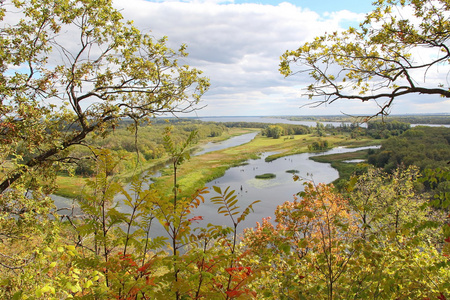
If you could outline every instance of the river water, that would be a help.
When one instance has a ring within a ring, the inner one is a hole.
[[[205,202],[192,212],[191,218],[195,216],[201,216],[203,220],[196,222],[193,227],[206,227],[208,223],[232,227],[233,223],[231,219],[217,213],[219,207],[211,202],[210,198],[219,195],[211,188],[216,185],[224,191],[229,186],[229,191],[234,190],[237,197],[241,212],[251,203],[257,200],[262,201],[254,205],[254,209],[238,227],[238,233],[242,232],[244,228],[253,227],[264,218],[269,217],[273,219],[275,209],[286,201],[292,201],[295,194],[303,190],[302,181],[293,181],[293,174],[286,172],[288,170],[298,170],[297,175],[305,181],[312,181],[316,183],[330,183],[338,178],[338,172],[327,163],[314,162],[310,157],[318,155],[350,152],[377,147],[342,148],[338,147],[322,153],[304,153],[280,158],[266,163],[265,158],[274,153],[263,153],[259,159],[249,160],[246,165],[231,168],[226,171],[225,175],[206,184],[210,193],[205,195]],[[150,237],[167,236],[162,226],[155,222],[152,228]],[[272,179],[256,179],[255,176],[265,173],[272,173],[277,176]],[[123,196],[118,196],[116,200],[120,201]],[[129,212],[126,207],[120,211]]]
[[[295,121],[281,118],[271,117],[242,116],[237,116],[233,117],[200,117],[196,119],[207,122],[253,122],[271,124],[276,124],[278,123],[285,124],[304,125],[310,127],[314,127],[317,125],[318,121]],[[411,124],[411,127],[421,126],[438,127],[445,127],[450,128],[450,125],[445,124]],[[331,125],[334,127],[338,127],[343,124],[351,126],[352,122],[325,122],[319,122],[325,125]],[[367,123],[359,123],[359,127],[367,127]]]
[[[233,137],[229,139],[219,142],[210,142],[203,146],[201,151],[195,153],[194,155],[201,155],[206,153],[220,150],[224,149],[241,145],[250,142],[259,132],[257,131],[255,132],[249,133]]]
[[[338,147],[322,153],[304,153],[280,158],[266,163],[265,158],[273,153],[263,153],[259,159],[249,160],[246,165],[231,168],[227,170],[224,176],[206,184],[210,191],[206,196],[206,201],[192,213],[192,217],[201,215],[204,219],[194,226],[205,226],[209,223],[232,226],[232,220],[217,213],[218,207],[210,202],[210,198],[219,195],[214,192],[212,186],[217,186],[224,190],[228,187],[236,193],[238,199],[239,211],[243,211],[248,205],[256,200],[262,201],[254,205],[254,212],[248,215],[245,221],[240,224],[238,229],[240,233],[244,228],[256,226],[256,222],[261,222],[262,218],[273,217],[276,207],[287,201],[292,201],[295,194],[303,190],[302,182],[294,182],[292,173],[285,172],[291,170],[298,170],[297,175],[305,180],[317,183],[329,183],[338,178],[338,172],[327,163],[321,163],[308,159],[312,156],[327,154],[350,152],[369,148],[371,147],[349,148]],[[198,155],[244,144],[252,140],[259,132],[254,132],[239,136],[217,143],[211,143],[204,146],[202,150],[193,155]],[[57,196],[52,196],[57,207],[69,207],[73,200]],[[152,230],[151,237],[165,235],[163,227],[155,224]],[[254,176],[272,172],[276,177],[272,179],[256,179]],[[116,199],[119,203],[123,196],[118,195]],[[122,206],[121,211],[127,212],[127,208]]]
[[[229,217],[225,217],[217,213],[218,207],[210,202],[210,198],[218,195],[213,191],[212,186],[218,186],[223,190],[228,187],[236,193],[238,199],[239,211],[243,211],[249,204],[256,200],[262,201],[254,205],[254,212],[248,215],[245,221],[239,225],[238,231],[242,232],[243,228],[253,227],[264,218],[269,217],[273,218],[275,209],[286,201],[292,201],[295,194],[303,190],[302,182],[294,182],[292,174],[285,171],[292,170],[298,170],[297,175],[306,180],[316,183],[329,183],[338,178],[338,172],[327,163],[321,163],[308,159],[312,156],[356,151],[369,148],[370,147],[354,148],[346,148],[338,147],[322,153],[306,153],[279,158],[271,162],[265,162],[265,158],[274,153],[263,153],[259,159],[249,160],[248,164],[228,169],[224,176],[206,184],[210,191],[207,195],[205,203],[193,212],[192,216],[202,216],[203,220],[194,225],[204,227],[209,223],[232,226],[232,222]],[[250,141],[256,136],[257,132],[240,135],[218,143],[208,143],[201,150],[193,155],[198,155],[244,144]],[[276,119],[256,117],[233,117],[229,118],[199,118],[204,121],[229,122],[255,122],[299,124],[309,126],[315,126],[317,122],[299,121],[291,121],[284,119]],[[53,198],[57,207],[69,207],[73,200],[53,195]],[[166,235],[162,227],[155,224],[151,232],[151,237]],[[254,176],[272,172],[276,177],[272,179],[256,179]],[[339,126],[343,123],[327,122],[322,123]],[[120,195],[116,201],[120,201]],[[124,207],[120,210],[126,211]]]
[[[253,160],[249,160],[247,165],[231,168],[227,170],[224,176],[213,181],[207,184],[211,192],[207,198],[218,195],[213,191],[212,186],[219,186],[223,190],[228,186],[235,191],[239,201],[240,211],[256,200],[262,201],[254,205],[254,212],[248,216],[241,226],[241,230],[246,227],[253,227],[264,218],[269,217],[273,217],[275,209],[286,201],[292,201],[295,194],[303,190],[303,186],[302,182],[292,180],[294,175],[285,171],[291,170],[298,170],[297,175],[307,181],[312,181],[315,183],[330,183],[338,178],[339,174],[330,164],[316,162],[308,158],[315,155],[332,154],[356,151],[375,147],[346,148],[338,147],[322,153],[304,153],[280,158],[270,162],[266,162],[265,158],[274,153],[264,153],[259,159]],[[194,216],[203,216],[202,224],[212,223],[231,226],[232,223],[229,217],[218,216],[217,211],[218,207],[209,201],[204,201],[206,202],[194,212]],[[265,173],[272,173],[277,176],[272,179],[256,179],[255,176]]]

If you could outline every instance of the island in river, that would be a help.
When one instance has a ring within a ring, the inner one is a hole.
[[[224,189],[228,187],[236,193],[239,205],[243,209],[255,200],[262,200],[254,207],[255,211],[241,224],[241,230],[248,227],[252,227],[263,218],[272,217],[277,206],[287,201],[292,201],[294,195],[303,190],[303,185],[293,180],[292,170],[296,170],[295,175],[306,180],[329,183],[335,180],[339,177],[338,171],[328,163],[321,163],[313,161],[310,157],[327,154],[340,153],[346,153],[346,159],[351,158],[353,153],[357,150],[363,151],[371,146],[379,145],[380,140],[368,139],[352,139],[343,135],[320,137],[313,134],[299,135],[287,138],[276,139],[263,136],[253,129],[241,129],[243,134],[219,143],[205,144],[206,148],[197,152],[202,155],[194,155],[180,166],[177,172],[177,180],[181,193],[187,196],[197,189],[205,187],[211,192],[205,196],[206,202],[192,212],[193,216],[202,216],[203,220],[197,226],[204,226],[208,223],[213,223],[219,225],[229,225],[230,219],[217,214],[217,207],[209,201],[210,197],[217,196],[212,186],[218,186]],[[173,182],[173,172],[169,165],[158,172],[152,179],[156,189],[170,193]],[[309,145],[320,139],[327,139],[334,147],[325,151],[311,153]],[[275,175],[272,179],[256,179],[256,175],[271,173]],[[155,236],[164,234],[164,229],[157,226],[152,231]],[[61,206],[65,199],[54,197]],[[121,196],[117,196],[117,201],[121,201]]]
[[[257,128],[246,128],[232,127],[219,136],[204,139],[192,149],[193,153],[192,157],[181,166],[178,171],[178,182],[183,191],[188,194],[204,186],[209,182],[224,175],[227,169],[244,163],[250,159],[257,159],[264,153],[270,153],[266,159],[270,160],[295,154],[310,152],[309,146],[316,141],[326,140],[330,148],[341,146],[355,147],[381,144],[379,139],[363,138],[353,139],[346,135],[333,135],[320,137],[315,134],[293,135],[276,139],[260,135],[261,129]],[[167,155],[154,159],[148,160],[138,168],[138,172],[155,173],[158,169],[160,177],[153,176],[155,183],[163,188],[171,186],[172,170],[166,167]],[[80,194],[85,182],[84,176],[58,176],[58,183],[60,189],[54,194],[70,198],[75,198]],[[120,177],[124,182],[134,173],[122,169],[116,176]],[[120,138],[117,132],[115,137]],[[224,143],[224,147],[219,143]]]
[[[195,156],[181,165],[177,172],[178,182],[183,191],[191,192],[206,185],[207,183],[223,176],[227,170],[233,167],[248,163],[249,160],[256,160],[264,156],[264,161],[273,161],[273,167],[278,163],[272,158],[281,158],[303,153],[310,152],[309,147],[313,142],[325,139],[329,141],[330,148],[342,146],[351,147],[358,147],[379,145],[381,140],[369,139],[351,139],[346,136],[342,135],[319,137],[312,134],[294,136],[287,139],[285,138],[274,139],[258,134],[251,141],[240,145]],[[171,186],[173,172],[169,167],[162,171],[161,176],[153,179],[156,185],[162,187]]]

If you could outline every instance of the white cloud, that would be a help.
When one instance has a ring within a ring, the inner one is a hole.
[[[183,43],[188,45],[189,56],[185,61],[190,65],[201,69],[211,81],[211,90],[202,98],[207,107],[197,113],[201,115],[227,115],[314,114],[338,114],[342,111],[349,113],[370,113],[373,106],[366,103],[354,103],[350,106],[347,102],[343,101],[315,109],[298,108],[309,101],[301,96],[303,88],[310,83],[309,78],[299,76],[286,79],[278,72],[280,56],[287,50],[295,49],[305,42],[323,33],[341,30],[350,23],[359,23],[364,15],[345,10],[321,14],[284,2],[276,6],[250,3],[242,4],[233,4],[229,1],[204,0],[187,2],[179,1],[150,2],[142,0],[116,0],[114,4],[122,13],[126,19],[134,20],[136,26],[144,31],[151,31],[156,38],[168,35],[170,47],[176,48]]]

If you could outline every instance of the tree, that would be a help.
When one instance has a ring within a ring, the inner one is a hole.
[[[448,128],[420,127],[419,126],[408,130],[396,137],[391,137],[382,143],[381,149],[369,157],[369,163],[384,168],[385,171],[393,170],[401,164],[408,166],[413,165],[417,166],[422,170],[429,168],[442,168],[447,166],[448,158],[450,154],[449,142],[450,138],[450,131]]]
[[[267,137],[271,137],[275,139],[276,139],[280,138],[283,134],[284,130],[281,126],[277,125],[269,125],[268,127],[264,129],[264,133]]]
[[[338,293],[339,279],[345,272],[347,265],[352,258],[355,250],[348,246],[358,237],[355,216],[347,209],[347,202],[343,197],[332,190],[332,186],[321,184],[317,186],[311,183],[305,183],[305,192],[297,193],[301,198],[296,197],[293,202],[286,202],[282,205],[278,206],[275,212],[276,227],[267,218],[254,229],[246,229],[244,243],[249,247],[249,251],[253,252],[257,258],[257,264],[262,265],[266,264],[268,278],[265,283],[264,290],[271,290],[268,294],[269,298],[294,299],[334,299]]]
[[[245,230],[243,244],[250,253],[250,267],[258,266],[261,270],[262,276],[256,278],[252,285],[258,286],[262,293],[257,295],[259,299],[448,299],[450,288],[448,259],[436,243],[436,237],[446,214],[434,211],[427,205],[422,196],[415,191],[414,187],[419,174],[417,168],[411,167],[405,170],[398,169],[394,174],[386,174],[371,168],[368,173],[354,178],[347,194],[340,193],[330,185],[306,183],[304,192],[298,193],[294,200],[278,206],[275,212],[275,220],[265,219],[254,228]]]
[[[316,127],[317,135],[320,137],[324,136],[325,125],[324,127],[323,123],[317,122],[316,122]]]
[[[295,50],[285,52],[281,58],[280,71],[283,75],[287,76],[300,72],[307,72],[315,82],[307,87],[309,99],[320,99],[315,104],[331,103],[339,99],[370,101],[376,101],[380,107],[377,115],[387,115],[395,98],[403,95],[418,94],[436,95],[449,98],[450,94],[446,73],[439,78],[439,82],[432,80],[425,81],[438,67],[446,69],[450,59],[450,51],[448,47],[450,24],[448,12],[450,7],[449,1],[377,0],[373,12],[369,13],[358,29],[352,28],[340,33],[336,32],[318,37]],[[290,68],[297,63],[305,67],[297,71]],[[416,56],[420,51],[420,59]]]
[[[0,192],[4,193],[8,188],[21,182],[30,187],[30,178],[38,178],[42,175],[49,176],[49,170],[56,170],[61,163],[73,161],[68,152],[73,145],[84,144],[85,138],[92,133],[103,135],[115,127],[121,118],[129,118],[137,122],[145,121],[152,117],[166,113],[172,114],[196,110],[195,106],[208,87],[208,80],[200,75],[201,71],[178,63],[177,59],[186,56],[186,46],[182,45],[177,52],[166,46],[166,37],[156,41],[150,34],[141,32],[129,22],[125,22],[110,0],[92,1],[79,0],[57,1],[40,0],[36,1],[26,1],[13,0],[12,3],[1,2],[0,18],[5,25],[0,29],[1,52],[0,57],[0,147],[2,166],[0,181]]]

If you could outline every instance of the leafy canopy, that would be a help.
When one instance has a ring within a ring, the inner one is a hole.
[[[59,163],[70,161],[67,150],[76,144],[82,144],[88,134],[95,132],[105,134],[122,118],[130,118],[137,122],[165,113],[171,114],[195,110],[201,95],[208,89],[208,80],[200,75],[200,71],[178,63],[177,59],[187,56],[184,44],[177,52],[167,47],[165,37],[156,41],[150,34],[141,32],[129,22],[125,22],[119,12],[112,5],[112,1],[63,0],[59,1],[48,0],[28,1],[15,0],[0,3],[0,19],[4,24],[0,31],[0,146],[2,165],[0,184],[1,193],[25,175],[48,170],[57,167]]]
[[[450,97],[448,82],[446,78],[450,55],[448,45],[450,25],[449,16],[449,2],[444,0],[431,1],[401,0],[377,0],[373,12],[368,14],[358,29],[352,27],[343,32],[326,34],[300,46],[297,50],[287,51],[281,56],[280,72],[286,77],[302,71],[308,73],[314,82],[306,88],[309,99],[317,99],[316,104],[331,103],[339,99],[345,99],[367,101],[376,101],[379,107],[378,115],[387,115],[395,98],[403,95],[418,94],[438,95],[444,97]],[[298,65],[303,66],[298,70],[294,68]],[[435,77],[435,71],[437,75],[437,81],[430,77]],[[438,69],[445,72],[438,74]],[[434,80],[424,80],[428,77]]]

